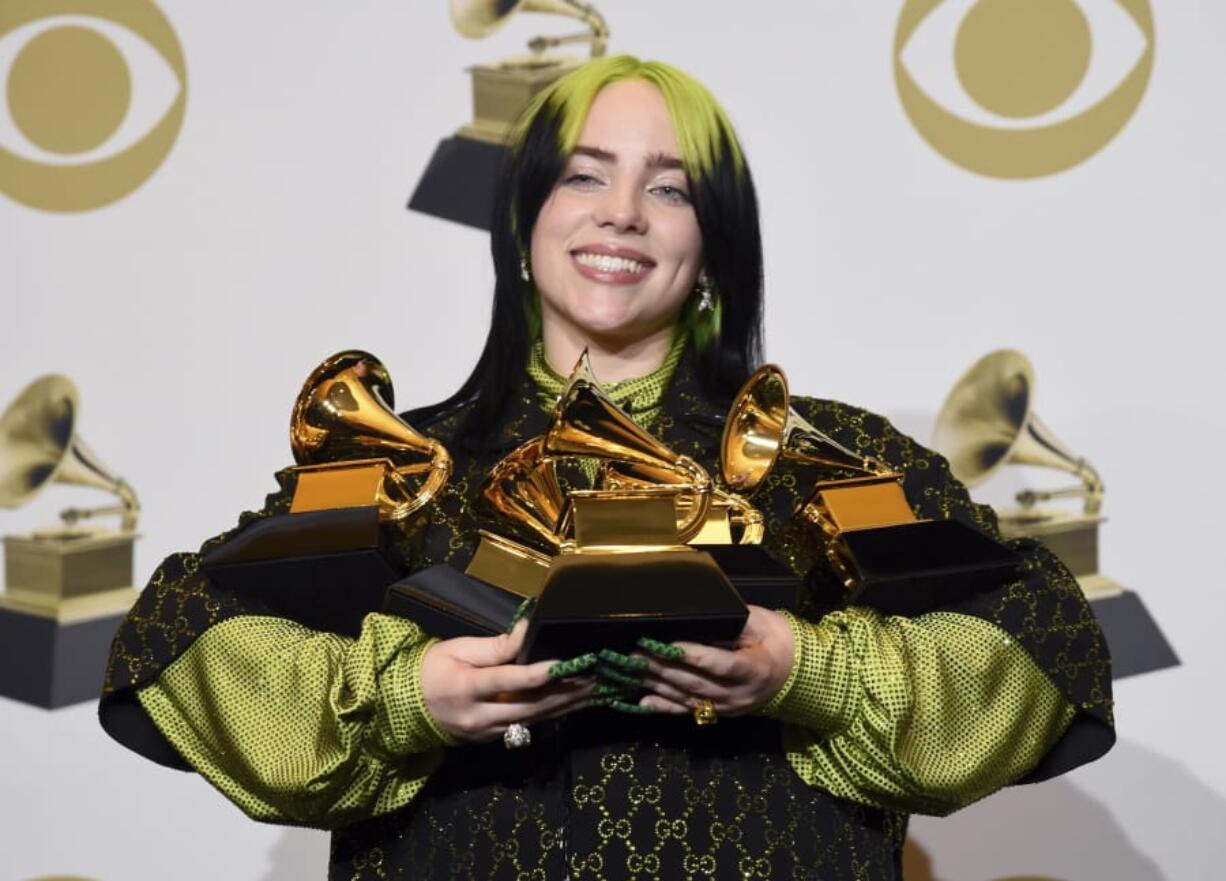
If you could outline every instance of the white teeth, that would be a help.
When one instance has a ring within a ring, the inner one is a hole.
[[[647,266],[637,261],[623,257],[583,252],[576,252],[575,259],[582,264],[602,272],[620,272],[641,273],[646,271]]]

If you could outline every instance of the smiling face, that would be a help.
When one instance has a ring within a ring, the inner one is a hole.
[[[597,93],[573,151],[556,186],[540,210],[531,237],[531,268],[540,299],[547,350],[551,335],[562,335],[573,341],[624,346],[671,332],[702,266],[702,239],[667,104],[655,85],[629,79],[610,84]]]

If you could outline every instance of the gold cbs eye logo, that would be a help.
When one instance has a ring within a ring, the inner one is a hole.
[[[1035,178],[1067,170],[1092,156],[1115,137],[1135,112],[1147,88],[1154,62],[1154,23],[1148,0],[907,0],[899,19],[894,42],[895,81],[904,110],[923,138],[939,153],[965,169],[988,176],[1012,179]]]
[[[69,212],[90,210],[110,204],[136,189],[158,169],[176,140],[186,113],[187,72],[182,48],[168,19],[148,0],[3,0],[0,4],[0,79],[5,85],[5,102],[0,108],[0,191],[19,202],[42,210]]]

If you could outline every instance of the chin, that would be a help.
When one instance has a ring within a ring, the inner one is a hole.
[[[641,333],[644,325],[640,317],[623,309],[608,309],[606,310],[588,310],[575,314],[572,319],[574,325],[586,334],[604,338],[632,337],[637,333]]]

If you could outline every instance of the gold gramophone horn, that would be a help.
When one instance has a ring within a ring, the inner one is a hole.
[[[1082,486],[1052,491],[1022,491],[1016,498],[1026,508],[1041,500],[1068,496],[1084,497],[1084,512],[1089,515],[1097,514],[1101,509],[1104,486],[1096,470],[1083,458],[1071,452],[1033,412],[1034,371],[1027,357],[1016,350],[999,350],[982,357],[958,381],[948,395],[938,415],[933,436],[933,447],[948,457],[954,475],[970,487],[981,483],[1005,464],[1013,463],[1053,468],[1073,474],[1082,482]]]
[[[710,505],[711,480],[704,468],[688,456],[678,455],[638,425],[620,408],[610,400],[593,375],[586,350],[576,366],[554,410],[550,426],[543,439],[543,453],[552,456],[575,456],[595,458],[631,472],[638,466],[670,472],[674,477],[669,486],[691,498],[689,517],[678,525],[678,541],[685,544],[703,528]]]
[[[544,454],[542,437],[538,436],[520,446],[495,465],[479,492],[480,498],[489,509],[512,526],[512,531],[529,534],[544,541],[556,552],[562,543],[558,530],[565,498],[557,480],[553,460]]]
[[[550,47],[574,42],[590,42],[592,58],[603,56],[607,46],[609,31],[605,20],[592,5],[574,0],[488,0],[450,0],[450,12],[453,24],[458,32],[469,38],[483,38],[497,31],[514,15],[520,12],[536,12],[560,15],[581,20],[588,26],[589,32],[563,37],[535,37],[528,43],[532,51],[539,53]]]
[[[865,475],[886,476],[891,471],[874,460],[849,450],[803,419],[791,406],[786,376],[778,366],[768,363],[753,373],[735,398],[726,421],[721,444],[721,466],[725,482],[740,491],[749,492],[756,488],[781,458],[803,462],[829,469]]]
[[[299,466],[299,489],[311,487],[301,500],[296,493],[292,511],[302,511],[353,504],[344,500],[350,488],[341,472],[345,466],[385,465],[375,492],[381,519],[400,522],[427,504],[445,484],[451,472],[451,458],[440,442],[422,435],[394,414],[394,392],[388,372],[379,360],[365,351],[348,350],[325,359],[308,377],[293,407],[290,430],[291,449]],[[405,478],[428,471],[420,486],[415,490]]]
[[[75,432],[79,407],[77,391],[71,380],[61,375],[48,375],[35,380],[22,391],[0,417],[0,507],[16,508],[31,500],[48,484],[57,483],[86,486],[108,491],[119,498],[121,505],[92,509],[66,509],[60,516],[68,523],[97,515],[117,513],[122,516],[121,529],[134,531],[140,507],[134,491],[123,479],[111,473]]]

